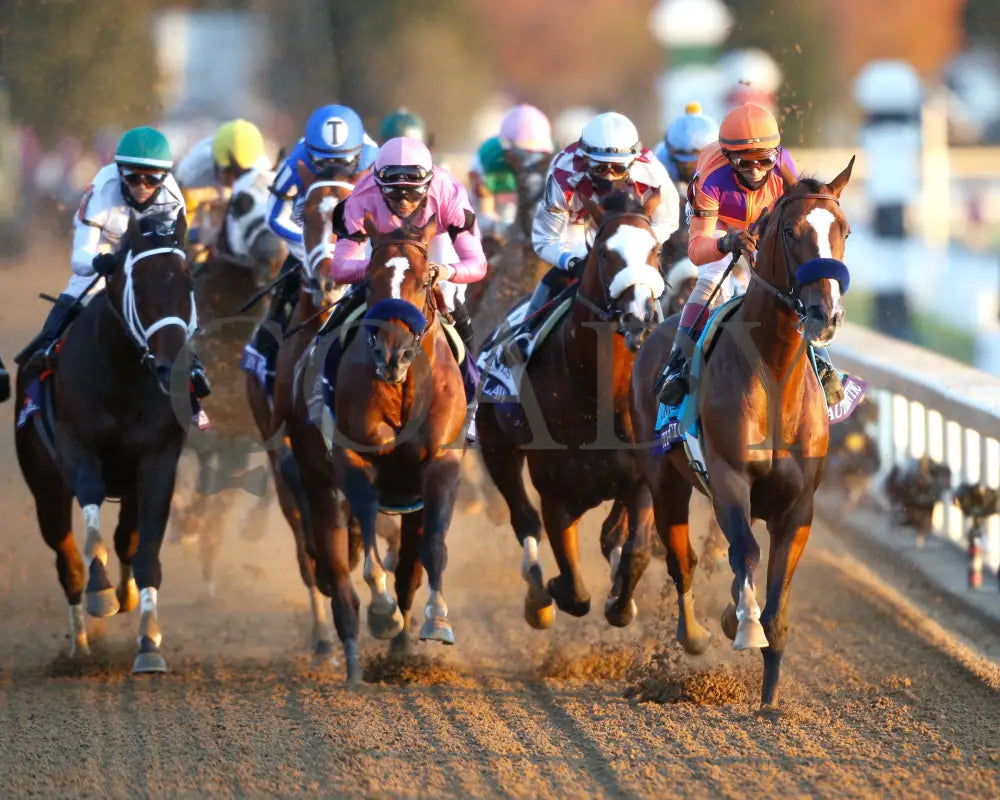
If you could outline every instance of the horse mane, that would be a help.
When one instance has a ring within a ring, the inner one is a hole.
[[[787,194],[792,194],[796,195],[804,193],[811,193],[813,194],[824,193],[826,189],[826,184],[813,176],[800,176],[798,182],[787,190]]]
[[[623,214],[628,213],[645,214],[645,209],[643,205],[633,192],[619,189],[615,189],[602,200],[601,208],[607,212],[615,214]]]

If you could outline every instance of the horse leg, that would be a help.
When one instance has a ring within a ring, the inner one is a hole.
[[[667,457],[661,461],[654,510],[657,531],[666,550],[667,569],[677,589],[678,613],[677,640],[689,654],[698,655],[706,651],[710,638],[710,633],[698,620],[694,609],[693,588],[693,578],[698,559],[690,541],[689,515],[692,486],[681,475]]]
[[[431,640],[450,645],[455,643],[454,633],[448,618],[448,608],[443,593],[443,576],[447,562],[446,536],[451,523],[460,478],[461,464],[461,451],[448,450],[443,457],[427,465],[422,478],[423,508],[423,535],[420,539],[419,555],[421,564],[427,573],[430,592],[425,611],[425,620],[418,635],[422,641]]]
[[[82,511],[85,528],[84,562],[88,577],[86,589],[86,612],[92,616],[101,618],[111,616],[118,612],[119,605],[115,589],[108,578],[107,570],[108,552],[103,542],[100,531],[100,506],[107,494],[101,474],[100,465],[87,455],[80,454],[75,483],[76,495]]]
[[[787,637],[787,605],[789,588],[796,567],[810,534],[812,518],[812,497],[808,496],[776,519],[769,520],[768,527],[772,540],[768,562],[766,602],[761,620],[769,645],[762,650],[764,665],[761,705],[765,710],[777,708],[777,690],[780,674],[780,668]]]
[[[304,489],[309,499],[311,532],[309,536],[315,548],[315,583],[323,593],[330,596],[334,623],[344,652],[347,682],[358,683],[362,680],[358,647],[359,610],[360,602],[354,590],[350,576],[348,531],[345,517],[328,478],[314,468],[303,471]],[[328,623],[316,616],[323,606],[314,603],[315,636],[314,663],[318,664],[331,659],[332,645]],[[314,585],[313,594],[318,593]]]
[[[140,460],[137,471],[137,512],[138,544],[132,563],[135,578],[139,588],[140,616],[138,641],[139,651],[134,661],[132,670],[134,674],[167,672],[167,665],[160,651],[162,637],[158,623],[158,591],[163,577],[159,555],[169,512],[180,447],[179,441],[159,453]]]
[[[139,591],[132,573],[131,561],[138,544],[137,517],[137,504],[135,496],[131,494],[122,498],[118,522],[114,536],[114,547],[120,563],[120,580],[117,590],[117,597],[119,605],[119,613],[129,613],[139,605]]]
[[[81,602],[85,583],[85,570],[83,561],[72,532],[72,495],[64,489],[60,481],[51,484],[45,494],[39,493],[36,498],[36,514],[43,539],[56,553],[56,565],[58,577],[68,603],[70,634],[70,658],[89,656],[91,652],[85,626],[84,608]]]
[[[376,638],[384,640],[394,638],[403,628],[403,617],[397,604],[387,590],[386,574],[379,556],[375,530],[378,511],[378,494],[367,468],[355,464],[356,457],[341,458],[336,471],[344,477],[345,492],[353,515],[361,527],[364,552],[363,577],[371,592],[371,601],[367,610],[369,632]]]
[[[628,509],[625,501],[617,497],[602,526],[600,537],[600,543],[602,554],[612,567],[612,580],[614,580],[614,574],[620,561],[622,550],[629,536],[629,524]]]
[[[513,529],[522,548],[521,576],[528,584],[524,607],[524,618],[535,629],[546,629],[553,624],[555,616],[555,606],[545,585],[541,566],[538,556],[538,545],[542,529],[540,517],[527,496],[523,478],[524,452],[502,444],[494,445],[490,443],[489,427],[479,424],[479,437],[482,456],[492,480],[508,505]]]
[[[713,487],[713,502],[717,519],[729,544],[729,560],[734,576],[731,592],[734,602],[723,611],[722,626],[727,636],[733,639],[735,650],[763,648],[768,646],[766,635],[760,623],[760,611],[755,594],[754,574],[760,559],[760,550],[751,530],[749,508],[750,485],[747,476],[727,469],[717,475],[710,471],[710,482]]]
[[[402,516],[397,564],[394,573],[396,594],[404,622],[403,630],[391,641],[390,654],[397,656],[406,656],[412,652],[412,641],[410,631],[410,621],[413,602],[416,591],[419,587],[423,570],[419,558],[424,516],[422,511],[417,511]]]
[[[623,501],[627,510],[628,538],[623,545],[615,545],[611,550],[610,559],[612,587],[605,605],[605,617],[610,624],[617,627],[625,627],[636,617],[637,609],[633,596],[636,587],[650,560],[650,538],[653,512],[651,495],[645,482],[637,482],[624,500],[616,500],[616,506]]]
[[[547,587],[549,593],[560,609],[574,616],[585,616],[590,611],[590,596],[584,584],[579,565],[578,536],[578,517],[573,515],[566,507],[562,500],[548,495],[542,495],[542,517],[556,561],[560,571],[559,575],[549,580]]]

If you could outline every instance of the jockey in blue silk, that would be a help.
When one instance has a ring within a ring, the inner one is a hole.
[[[141,221],[153,218],[174,221],[185,214],[183,195],[171,173],[174,162],[168,142],[162,133],[150,127],[141,127],[127,131],[118,143],[113,163],[102,167],[86,190],[74,219],[74,233],[71,260],[73,274],[45,321],[41,332],[15,359],[28,373],[39,373],[44,366],[46,354],[81,308],[78,302],[100,277],[110,276],[123,260],[122,241],[127,231],[130,215]],[[192,390],[195,398],[206,396],[210,390],[202,365],[192,357]]]
[[[265,321],[276,323],[284,330],[295,306],[302,283],[297,271],[302,270],[308,280],[313,277],[304,251],[302,217],[306,193],[302,172],[319,178],[353,182],[373,165],[379,147],[365,132],[362,121],[356,112],[344,105],[326,105],[314,111],[307,121],[304,137],[299,140],[279,169],[270,190],[267,218],[268,226],[287,243],[289,254],[280,273],[284,278],[275,291]],[[250,346],[267,358],[269,372],[273,370],[279,344],[266,330],[266,325],[260,325]]]

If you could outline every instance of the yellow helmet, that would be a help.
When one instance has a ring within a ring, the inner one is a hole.
[[[264,153],[264,145],[261,133],[254,124],[242,119],[235,119],[221,125],[214,136],[212,147],[214,160],[221,170],[234,165],[243,170],[247,170],[254,166]]]

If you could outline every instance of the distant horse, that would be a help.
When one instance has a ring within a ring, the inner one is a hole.
[[[144,237],[132,218],[124,242],[128,257],[108,280],[106,293],[95,296],[68,331],[50,378],[56,428],[51,440],[44,431],[44,411],[15,432],[16,447],[21,470],[34,496],[39,524],[46,543],[56,551],[59,577],[69,604],[73,656],[89,653],[81,599],[86,590],[86,611],[94,616],[105,617],[140,606],[139,651],[132,668],[135,673],[166,671],[157,619],[157,596],[161,578],[159,553],[170,508],[176,468],[190,414],[186,344],[197,327],[192,277],[177,242],[184,241],[185,223],[181,218],[174,238]],[[121,563],[121,579],[116,592],[106,572],[108,554],[100,534],[100,506],[109,496],[122,499],[113,545]],[[81,506],[87,531],[82,560],[72,532],[71,504],[74,496]],[[18,372],[18,413],[25,411],[27,380]]]
[[[326,446],[320,428],[310,421],[307,404],[315,387],[304,385],[304,374],[313,372],[297,367],[335,301],[343,294],[344,288],[326,285],[333,242],[332,211],[354,188],[353,180],[316,180],[302,172],[308,183],[303,211],[303,239],[315,277],[305,282],[285,337],[280,341],[275,369],[273,401],[254,375],[246,375],[246,391],[259,432],[267,447],[281,510],[293,533],[300,575],[309,592],[313,624],[314,656],[317,664],[332,660],[333,634],[322,594],[333,596],[337,590],[336,579],[322,570],[330,563],[330,552],[347,552],[351,567],[358,556],[357,541],[347,544],[348,530],[336,525],[336,482],[329,465]],[[316,553],[321,553],[321,570],[317,580]],[[334,602],[351,602],[351,591]],[[337,540],[339,535],[345,536],[344,543]]]
[[[332,460],[337,479],[361,528],[364,551],[363,575],[373,597],[366,616],[373,637],[393,640],[393,651],[405,652],[410,648],[409,619],[421,568],[426,569],[431,589],[419,638],[453,644],[454,638],[442,590],[447,553],[445,538],[451,523],[464,449],[465,399],[461,374],[438,317],[437,271],[427,260],[427,249],[437,229],[434,217],[422,229],[412,228],[381,234],[368,216],[364,225],[373,249],[367,271],[367,311],[357,336],[348,345],[336,368]],[[317,541],[317,574],[335,575],[338,589],[334,596],[334,616],[346,653],[349,680],[360,680],[357,652],[358,601],[351,588],[343,535],[338,550],[322,565]],[[376,519],[380,509],[402,513],[399,560],[395,568],[396,601],[387,593],[385,572],[376,545]],[[335,367],[327,363],[327,378]]]
[[[838,200],[850,177],[853,161],[828,185],[809,178],[787,187],[784,195],[758,226],[760,237],[755,267],[742,305],[723,326],[698,382],[697,409],[702,430],[701,446],[716,517],[729,543],[729,561],[734,573],[731,605],[723,612],[722,627],[737,649],[762,648],[764,660],[762,707],[775,708],[780,665],[786,642],[788,588],[808,538],[813,518],[813,496],[821,478],[830,435],[824,393],[807,354],[807,343],[825,344],[833,339],[844,318],[841,293],[847,288],[848,274],[842,261],[849,228]],[[656,454],[649,446],[635,451],[654,496],[656,527],[668,550],[668,568],[677,588],[680,608],[677,638],[689,652],[702,652],[709,636],[694,616],[692,573],[697,562],[688,537],[688,509],[692,486],[701,486],[683,448],[674,447],[666,456]],[[651,388],[664,365],[676,324],[673,318],[654,332],[637,357],[632,376],[632,411],[640,441],[652,442],[658,405]],[[754,580],[761,553],[749,525],[757,518],[766,520],[771,539],[764,612],[757,605]],[[639,577],[628,575],[623,585],[632,586]]]
[[[664,319],[658,299],[665,286],[657,264],[658,243],[649,218],[660,198],[654,194],[644,208],[633,195],[619,192],[589,209],[597,228],[572,309],[547,338],[539,344],[525,368],[520,405],[504,406],[482,400],[476,418],[481,452],[489,474],[508,505],[515,534],[523,550],[522,575],[528,584],[524,616],[534,628],[547,628],[554,620],[553,598],[560,609],[579,617],[589,612],[590,600],[578,563],[577,523],[582,514],[608,499],[616,499],[635,535],[624,553],[613,541],[602,541],[602,549],[612,563],[612,580],[618,582],[618,561],[648,560],[648,538],[652,520],[651,498],[630,450],[634,432],[627,397],[634,355],[649,332]],[[545,585],[537,552],[543,521],[560,573]],[[530,390],[553,445],[528,444],[542,436],[524,411],[524,392]],[[635,615],[634,603],[609,605],[605,615],[615,625],[627,625]],[[541,496],[541,519],[526,495],[522,471],[526,459],[533,484]]]

